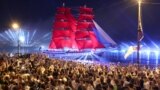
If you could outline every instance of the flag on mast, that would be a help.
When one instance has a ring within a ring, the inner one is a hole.
[[[139,28],[138,33],[138,41],[142,41],[144,37],[143,29],[141,28]]]
[[[137,52],[138,49],[137,46],[130,46],[126,51],[124,55],[124,59],[126,59],[135,52]],[[144,46],[140,45],[140,49],[141,48]]]

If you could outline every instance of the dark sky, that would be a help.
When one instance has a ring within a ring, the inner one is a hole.
[[[95,20],[116,42],[129,41],[136,41],[137,27],[137,7],[136,0],[0,0],[0,32],[4,31],[5,30],[10,26],[11,22],[15,21],[20,22],[21,26],[25,26],[37,28],[39,32],[50,32],[54,18],[55,11],[57,6],[62,6],[62,2],[65,2],[67,6],[72,8],[75,9],[82,5],[87,4],[87,6],[92,7],[94,8]],[[148,42],[151,40],[157,41],[160,40],[160,4],[160,0],[143,0],[148,2],[150,3],[144,3],[143,6],[143,24],[145,36],[144,42]]]

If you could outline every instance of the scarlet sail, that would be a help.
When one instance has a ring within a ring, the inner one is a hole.
[[[78,29],[77,33],[81,34],[76,36],[79,38],[77,39],[76,37],[77,44],[79,48],[80,49],[84,49],[89,48],[93,49],[94,47],[94,49],[99,48],[104,48],[104,47],[97,39],[94,33],[92,27],[93,29],[94,25],[92,21],[94,17],[92,8],[80,7],[80,13],[77,24],[78,24],[77,27],[77,31]]]
[[[55,16],[55,21],[53,25],[53,29],[52,38],[50,44],[50,49],[62,49],[66,48],[75,49],[91,49],[104,48],[104,47],[98,40],[92,28],[94,28],[95,27],[93,21],[94,17],[93,13],[93,9],[91,8],[84,7],[80,7],[79,11],[79,15],[78,18],[75,18],[71,13],[71,9],[69,8],[63,7],[59,7],[61,8],[57,8],[57,12]]]
[[[62,7],[58,8],[57,7],[57,12],[55,17],[55,21],[53,25],[53,29],[52,38],[50,45],[50,49],[59,49],[68,48],[72,48],[72,35],[71,37],[72,33],[71,35],[72,31],[71,33],[72,29],[71,31],[72,28],[70,24],[68,16],[71,16],[70,8]]]

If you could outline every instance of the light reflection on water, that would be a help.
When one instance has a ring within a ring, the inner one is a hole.
[[[151,51],[141,51],[140,54],[140,63],[143,65],[151,65],[158,66],[160,63],[160,55],[159,51],[149,50]],[[115,52],[106,52],[105,56],[107,59],[108,57],[110,61],[119,62],[132,63],[136,63],[137,61],[137,53],[135,52],[132,54],[126,59],[124,59],[124,54],[127,52],[122,51],[119,51]]]
[[[136,59],[137,53],[135,52],[131,55],[125,60],[124,58],[124,54],[127,53],[123,50],[114,50],[116,51],[110,50],[112,51],[107,51],[102,53],[101,57],[105,58],[106,61],[115,62],[131,63],[136,63],[137,61],[137,57]],[[157,51],[151,50],[149,51],[141,51],[140,54],[140,63],[144,65],[152,65],[156,66],[160,65],[160,54],[158,50]],[[38,47],[22,48],[21,46],[21,52],[22,54],[29,53],[41,52],[42,51],[38,48],[40,47]],[[18,51],[16,50],[19,50],[15,47],[16,48],[0,48],[0,52],[6,52],[13,53],[17,53]]]

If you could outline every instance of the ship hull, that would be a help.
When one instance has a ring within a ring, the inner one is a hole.
[[[83,61],[99,61],[103,60],[104,62],[104,59],[103,54],[107,51],[104,49],[95,49],[97,50],[89,49],[84,49],[86,50],[76,51],[70,51],[56,50],[46,50],[42,52],[46,54],[47,54],[49,58],[52,58],[66,60],[71,60],[80,61],[78,60]]]

